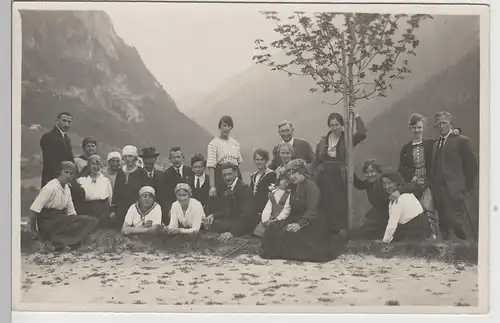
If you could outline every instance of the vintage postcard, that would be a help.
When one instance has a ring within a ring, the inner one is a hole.
[[[146,2],[15,2],[13,8],[13,184],[12,188],[13,256],[13,310],[20,311],[215,312],[394,313],[487,313],[489,304],[489,7],[480,5],[324,4]]]

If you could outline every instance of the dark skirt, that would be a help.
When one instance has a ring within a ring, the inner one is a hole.
[[[326,262],[334,259],[338,257],[343,249],[345,243],[343,238],[338,234],[332,234],[326,225],[326,218],[319,216],[297,232],[290,232],[286,231],[286,226],[294,222],[294,220],[289,218],[273,223],[266,228],[261,248],[260,256],[265,259],[278,259],[313,262]]]
[[[82,215],[67,215],[66,210],[44,209],[40,212],[37,223],[39,232],[43,238],[49,241],[54,245],[61,246],[71,246],[79,243],[93,232],[97,228],[99,221],[93,217]]]
[[[346,173],[345,164],[338,162],[324,162],[320,167],[318,173],[316,174],[315,181],[320,190],[319,210],[325,215],[329,227],[332,232],[343,230],[348,228],[348,215],[347,196]]]
[[[393,241],[423,241],[430,237],[432,232],[431,227],[429,221],[428,215],[424,212],[414,218],[410,221],[404,224],[398,224],[397,228],[395,232]]]
[[[347,235],[348,240],[382,240],[383,238],[388,221],[389,218],[388,209],[386,208],[373,207],[365,216],[361,225],[352,229],[348,230]]]
[[[104,200],[100,200],[86,201],[82,204],[82,210],[81,214],[91,216],[97,218],[100,222],[100,224],[108,223],[109,227],[109,216],[111,212],[111,208],[108,199]]]

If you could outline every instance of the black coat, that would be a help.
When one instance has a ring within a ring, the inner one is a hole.
[[[192,197],[199,201],[203,206],[206,212],[209,199],[210,184],[210,180],[208,175],[206,173],[205,177],[205,180],[203,184],[199,189],[195,187],[196,183],[193,181],[195,181],[195,177],[193,175],[192,181],[188,183],[191,186],[192,190]]]
[[[258,183],[254,183],[257,175],[257,172],[252,173],[250,187],[254,193],[254,205],[256,213],[262,213],[263,210],[269,199],[269,189],[268,189],[270,185],[276,183],[277,179],[276,176],[276,172],[272,171],[267,173],[260,178]],[[255,190],[255,185],[258,187]]]
[[[148,175],[146,170],[146,182],[147,184],[155,189],[155,198],[158,203],[161,199],[163,187],[162,179],[163,181],[164,172],[155,168],[154,171],[152,179],[149,175]]]
[[[190,167],[184,164],[183,169],[183,176],[181,179],[173,166],[169,167],[163,174],[162,185],[161,197],[160,199],[163,210],[164,213],[168,213],[172,204],[176,201],[175,190],[175,186],[179,183],[188,183],[190,186],[194,179],[194,173]]]
[[[74,162],[74,157],[69,136],[63,137],[57,127],[55,127],[41,136],[40,145],[42,152],[43,163],[42,178],[42,187],[48,182],[59,175],[61,162],[66,161]]]

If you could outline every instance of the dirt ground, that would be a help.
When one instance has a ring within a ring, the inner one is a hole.
[[[396,258],[386,259],[369,256],[348,254],[326,264],[303,263],[277,260],[264,260],[255,255],[238,255],[234,259],[200,253],[189,255],[163,255],[144,252],[116,253],[83,253],[42,254],[38,252],[22,256],[22,302],[33,303],[99,304],[212,305],[264,305],[268,304],[346,306],[415,305],[478,306],[478,279],[477,266],[469,263],[449,263],[419,258]]]

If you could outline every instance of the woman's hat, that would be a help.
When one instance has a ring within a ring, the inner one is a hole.
[[[121,160],[121,154],[117,151],[113,151],[109,153],[107,157],[107,161],[109,162],[112,158],[117,158]]]
[[[64,161],[60,163],[61,170],[69,170],[75,172],[77,171],[77,169],[74,163],[70,161]]]
[[[291,171],[291,170],[299,172],[303,174],[306,174],[306,162],[302,159],[295,159],[288,162],[285,167],[286,169],[286,171]]]
[[[92,144],[97,145],[97,141],[95,137],[90,136],[85,138],[84,138],[82,142],[82,148],[86,148],[84,147],[90,143],[94,143]]]
[[[185,190],[190,196],[192,195],[192,191],[190,185],[186,183],[178,183],[175,188],[175,193],[176,193],[180,190]]]
[[[141,149],[142,153],[139,156],[143,158],[156,157],[157,157],[161,154],[155,151],[157,150],[153,147],[147,147]]]
[[[131,156],[138,157],[137,148],[135,146],[131,145],[128,145],[124,147],[122,151],[122,156]]]
[[[151,193],[154,197],[155,195],[155,189],[153,187],[149,186],[146,186],[142,187],[139,191],[139,196],[140,196],[145,193]]]

